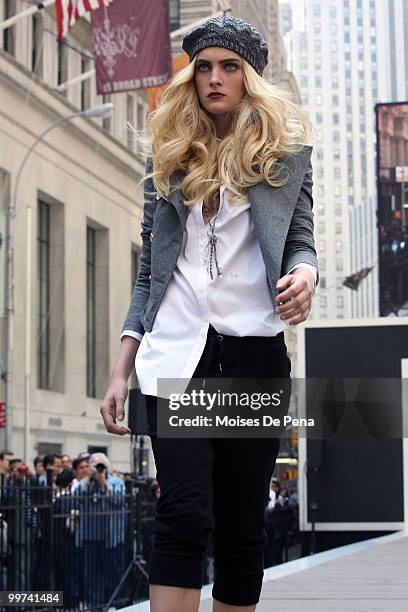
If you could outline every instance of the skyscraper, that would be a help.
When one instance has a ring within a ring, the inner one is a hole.
[[[378,9],[375,0],[294,0],[281,1],[281,23],[290,70],[295,74],[301,93],[302,104],[315,127],[315,141],[313,157],[314,175],[315,232],[321,275],[319,295],[315,298],[312,318],[370,317],[378,315],[378,257],[376,224],[375,137],[375,103],[378,98],[377,32]],[[373,265],[372,270],[355,291],[342,285],[345,277]]]

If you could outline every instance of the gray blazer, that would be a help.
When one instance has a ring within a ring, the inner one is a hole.
[[[301,152],[295,155],[283,157],[285,176],[289,173],[288,181],[283,187],[275,188],[262,181],[248,189],[256,235],[259,242],[275,310],[276,284],[279,278],[287,273],[297,263],[309,263],[318,268],[313,232],[312,164],[311,159],[312,146],[306,144]],[[181,190],[177,187],[183,175],[179,170],[170,176],[171,193],[168,200],[156,194],[152,179],[144,182],[144,211],[141,226],[142,247],[140,259],[140,268],[129,307],[122,330],[131,330],[141,334],[151,331],[161,302],[176,266],[182,243],[183,235],[189,210],[185,205]],[[152,159],[148,158],[146,164],[146,174],[152,172]],[[318,273],[316,284],[320,281]]]

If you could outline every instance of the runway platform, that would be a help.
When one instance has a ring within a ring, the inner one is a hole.
[[[385,612],[408,612],[408,529],[388,535],[344,546],[279,565],[265,570],[261,599],[257,606],[257,612]],[[211,584],[202,588],[199,612],[212,612]],[[146,612],[150,610],[149,601],[123,609],[130,612]]]

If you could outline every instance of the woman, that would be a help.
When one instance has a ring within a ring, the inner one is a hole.
[[[149,115],[152,155],[147,161],[140,270],[121,336],[121,346],[101,411],[107,431],[121,435],[130,431],[116,421],[123,421],[128,378],[135,360],[137,376],[146,401],[149,429],[161,493],[158,502],[149,580],[151,611],[184,612],[198,611],[205,553],[209,534],[213,531],[215,577],[213,590],[214,610],[254,610],[260,595],[263,575],[264,519],[270,481],[279,447],[279,438],[165,438],[157,435],[157,397],[167,397],[157,379],[186,380],[209,376],[221,378],[290,378],[290,360],[287,355],[282,329],[305,320],[311,311],[311,300],[318,277],[316,254],[313,237],[311,146],[305,143],[312,131],[301,109],[289,100],[289,96],[261,78],[268,52],[266,43],[254,26],[234,17],[212,18],[189,33],[182,43],[191,63],[173,78],[158,109]]]

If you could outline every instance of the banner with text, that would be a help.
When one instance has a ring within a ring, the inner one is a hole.
[[[167,0],[122,0],[92,12],[92,39],[96,73],[97,95],[110,94],[161,86],[172,77],[171,45],[169,27],[169,4]]]

